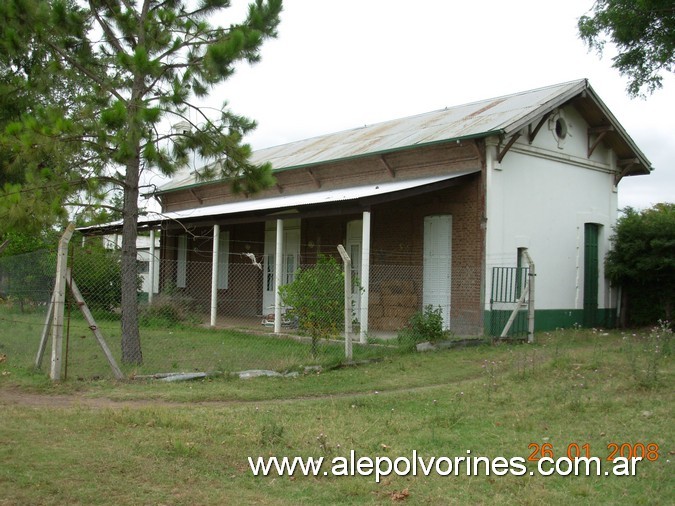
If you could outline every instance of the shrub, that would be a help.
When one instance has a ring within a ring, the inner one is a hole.
[[[448,337],[449,331],[443,330],[443,322],[442,309],[439,305],[435,308],[431,305],[426,305],[423,311],[418,311],[410,318],[408,327],[401,330],[398,335],[398,341],[401,346],[408,348],[414,348],[416,344],[427,341],[432,342],[438,342]]]
[[[672,321],[675,304],[675,203],[661,203],[642,211],[626,208],[616,224],[612,238],[612,247],[606,256],[605,273],[610,280],[623,288],[622,315],[624,320],[621,324],[646,325],[654,324],[659,319]]]
[[[284,304],[291,308],[288,312],[289,316],[297,318],[299,328],[310,334],[312,338],[312,352],[316,355],[318,339],[327,338],[338,334],[344,325],[344,274],[341,265],[332,257],[320,256],[316,264],[296,271],[294,282],[280,287],[280,294]]]

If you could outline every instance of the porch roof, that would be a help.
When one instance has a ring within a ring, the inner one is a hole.
[[[454,173],[407,180],[400,180],[354,187],[320,190],[308,193],[285,195],[263,198],[252,198],[241,201],[189,209],[161,214],[153,212],[138,218],[138,229],[149,229],[159,225],[171,222],[188,222],[244,215],[248,213],[255,213],[260,218],[267,216],[283,214],[283,211],[291,211],[300,207],[360,200],[386,199],[393,200],[407,196],[412,192],[421,193],[434,190],[443,185],[461,177],[480,172],[478,168]],[[122,229],[122,219],[111,223],[77,228],[84,234],[112,233]]]

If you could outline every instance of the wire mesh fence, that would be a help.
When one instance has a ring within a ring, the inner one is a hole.
[[[275,332],[275,264],[273,255],[253,257],[234,252],[219,260],[214,274],[214,261],[183,259],[161,259],[139,254],[133,273],[142,363],[126,364],[122,354],[124,308],[122,304],[123,274],[120,249],[88,243],[71,247],[69,261],[71,275],[95,321],[93,325],[82,313],[81,306],[69,290],[65,305],[63,378],[112,378],[107,360],[92,332],[94,326],[102,334],[126,376],[197,371],[231,373],[255,369],[287,373],[318,365],[335,365],[345,361],[345,302],[343,264],[335,257],[316,258],[303,262],[301,257],[283,259],[279,332]],[[359,269],[353,269],[350,311],[354,360],[375,359],[410,350],[412,345],[427,336],[411,333],[411,324],[423,316],[430,284],[421,262],[397,255],[398,264],[373,264],[366,284],[359,277]],[[41,336],[49,323],[48,313],[55,279],[56,251],[40,251],[0,259],[0,354],[27,367],[34,365]],[[481,333],[480,272],[476,269],[455,268],[446,304],[434,305],[444,337],[475,335]],[[48,338],[44,362],[49,362],[52,341]]]

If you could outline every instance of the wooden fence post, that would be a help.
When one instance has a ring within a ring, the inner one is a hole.
[[[50,330],[51,330],[51,323],[53,316],[54,302],[55,292],[53,292],[48,306],[42,333],[41,336],[39,348],[36,356],[35,363],[35,368],[40,369],[42,365],[42,362]]]
[[[74,279],[72,277],[72,272],[68,269],[67,281],[70,286],[73,296],[85,319],[89,325],[89,327],[100,346],[110,366],[116,379],[120,380],[124,379],[124,375],[118,366],[95,320],[81,294]]]
[[[63,342],[63,329],[65,302],[67,283],[67,266],[68,246],[75,229],[74,223],[69,223],[60,240],[58,247],[56,276],[53,300],[52,343],[50,377],[52,381],[57,381],[61,379],[62,348]]]
[[[528,343],[534,343],[535,313],[535,265],[526,248],[524,248],[523,253],[528,264],[528,276],[526,280],[524,289],[515,304],[515,306],[507,322],[500,335],[500,339],[506,337],[520,310],[525,304],[525,300],[527,297],[527,307],[528,335],[527,339]]]

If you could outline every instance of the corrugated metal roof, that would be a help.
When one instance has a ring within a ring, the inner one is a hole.
[[[554,100],[562,94],[583,89],[586,81],[582,80],[453,107],[405,118],[398,119],[291,143],[284,146],[256,151],[252,159],[253,163],[271,162],[276,170],[323,163],[329,161],[347,159],[374,153],[388,152],[411,147],[464,138],[478,137],[493,133],[501,133],[520,118]]]
[[[544,114],[557,107],[586,90],[591,90],[591,96],[599,102],[598,107],[604,107],[590,87],[586,79],[583,79],[443,109],[427,113],[334,133],[255,151],[250,159],[255,164],[270,162],[276,171],[384,153],[426,145],[466,138],[475,138],[498,134],[510,135]],[[184,173],[159,189],[160,193],[192,185],[198,183],[195,173],[188,174]],[[624,141],[645,165],[649,162],[616,122]],[[612,115],[610,121],[617,122]]]
[[[435,184],[479,172],[478,168],[444,175],[407,180],[399,180],[382,183],[339,189],[319,190],[314,192],[291,195],[283,195],[265,198],[253,198],[238,202],[227,203],[159,214],[154,213],[139,218],[138,223],[139,227],[154,225],[164,221],[180,221],[239,214],[256,211],[291,209],[308,205],[326,204],[378,196]],[[114,222],[77,229],[84,233],[98,233],[121,228],[122,220]]]

